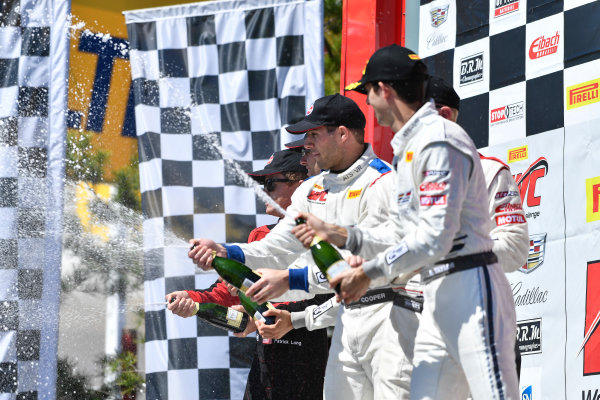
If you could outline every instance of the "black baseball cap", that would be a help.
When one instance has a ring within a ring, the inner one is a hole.
[[[345,90],[353,90],[366,95],[365,85],[370,82],[379,82],[402,81],[417,80],[424,81],[427,76],[427,68],[416,53],[409,49],[393,43],[392,45],[381,48],[374,52],[367,62],[362,76],[360,80],[345,87]]]
[[[436,104],[448,106],[459,110],[460,98],[452,86],[448,84],[445,80],[439,77],[431,76],[428,78],[425,97],[426,99],[433,98]]]
[[[306,166],[300,165],[301,153],[288,148],[274,153],[270,158],[265,166],[263,170],[254,171],[248,174],[254,179],[262,184],[267,176],[279,173],[292,172],[299,172],[308,173]]]
[[[289,149],[293,151],[300,152],[304,147],[305,138],[302,138],[302,139],[287,143],[284,146]]]
[[[331,126],[335,127],[343,125],[351,129],[364,129],[366,122],[366,118],[358,106],[352,99],[339,94],[335,94],[320,98],[313,103],[309,108],[303,120],[295,124],[285,127],[287,131],[294,134],[300,134],[324,126]]]

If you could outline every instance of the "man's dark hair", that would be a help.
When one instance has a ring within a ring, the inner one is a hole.
[[[364,144],[364,129],[356,128],[346,128],[350,131],[351,131],[355,138],[359,144]],[[327,132],[330,134],[334,132],[339,127],[331,126],[326,126]]]

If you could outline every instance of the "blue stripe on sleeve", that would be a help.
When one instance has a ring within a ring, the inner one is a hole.
[[[303,268],[291,268],[287,271],[289,271],[289,282],[290,290],[303,290],[308,292],[308,268],[307,266]]]

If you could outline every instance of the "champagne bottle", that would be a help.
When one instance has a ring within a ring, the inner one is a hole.
[[[275,324],[275,316],[264,316],[263,313],[270,309],[275,309],[275,307],[269,302],[258,304],[254,302],[240,291],[238,294],[241,303],[244,308],[255,320],[259,320],[263,322],[268,325]]]
[[[226,307],[222,305],[213,303],[201,303],[195,302],[195,311],[194,315],[219,328],[238,333],[243,332],[247,325],[249,316],[242,312],[237,311],[230,307]],[[175,301],[175,297],[171,298],[171,303]]]
[[[216,272],[227,282],[231,284],[245,293],[252,284],[260,279],[260,275],[255,272],[243,264],[235,260],[216,256],[216,252],[213,252],[213,258],[212,265]]]
[[[329,243],[315,234],[310,246],[311,253],[317,266],[327,279],[331,280],[340,273],[350,268],[349,264],[345,261],[340,253]],[[305,223],[304,218],[297,218],[295,222],[298,225]],[[340,288],[338,284],[335,289],[338,294]]]

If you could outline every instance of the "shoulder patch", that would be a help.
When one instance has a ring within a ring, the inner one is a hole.
[[[379,172],[383,174],[384,173],[391,171],[391,168],[384,162],[380,159],[378,158],[374,158],[368,165],[375,169]]]

